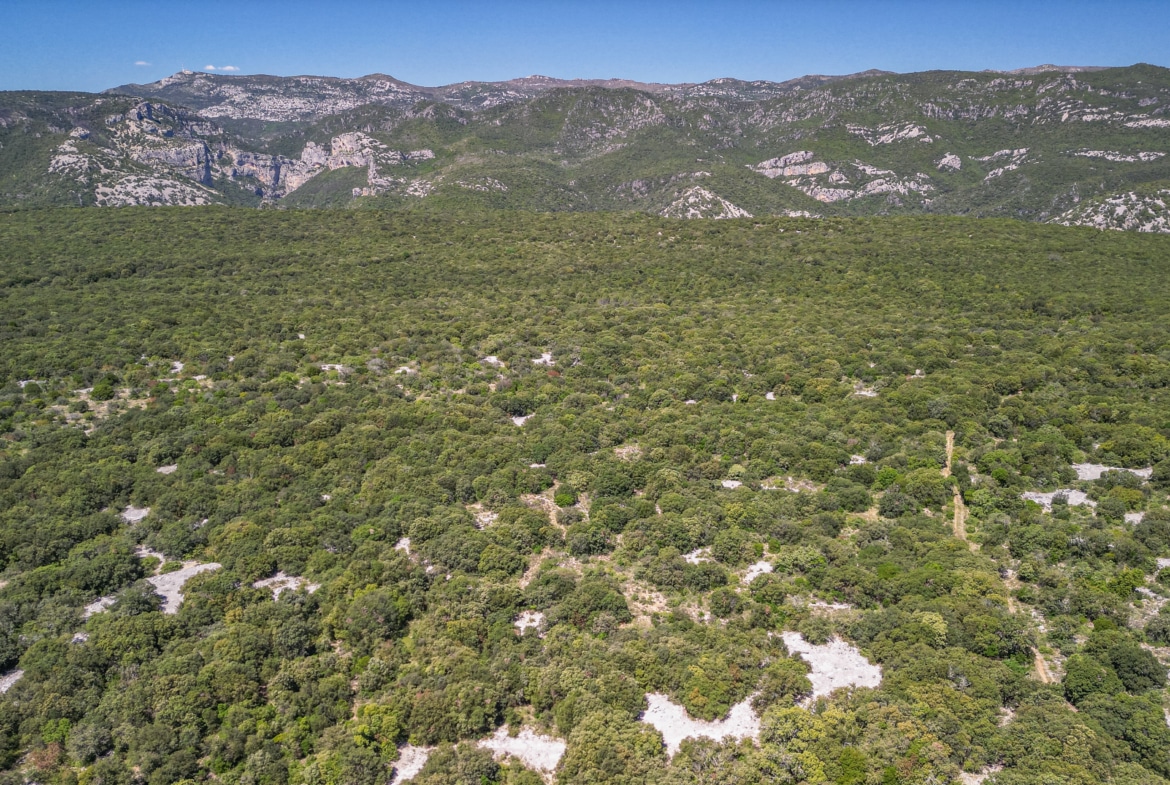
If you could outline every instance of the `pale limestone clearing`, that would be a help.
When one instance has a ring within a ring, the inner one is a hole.
[[[156,468],[156,472],[161,474],[168,475],[173,473],[178,470],[177,464],[171,464]]]
[[[493,365],[491,366],[499,367],[503,365],[503,363],[497,356],[493,355],[489,355],[479,360],[481,364]]]
[[[104,596],[83,608],[83,619],[87,619],[91,616],[104,611],[115,603],[115,599],[113,596]]]
[[[770,391],[765,394],[765,399],[769,401],[774,401],[775,399],[775,393],[771,391]]]
[[[1124,514],[1124,521],[1129,524],[1136,524],[1141,523],[1146,513],[1138,511],[1140,512],[1128,512]]]
[[[843,611],[852,610],[853,606],[847,603],[831,603],[819,600],[807,602],[806,607],[814,611],[819,611],[825,613],[829,613]]]
[[[119,514],[126,522],[132,524],[140,522],[148,516],[150,512],[150,508],[137,508],[130,504]]]
[[[547,352],[543,352],[539,358],[532,359],[532,363],[535,365],[551,366],[555,364],[551,353]]]
[[[1159,570],[1170,568],[1170,558],[1156,558],[1156,569]]]
[[[72,636],[71,640],[71,644],[81,644],[86,642],[89,638],[89,634],[86,632],[77,632]]]
[[[770,562],[764,561],[758,561],[747,568],[743,577],[743,582],[748,585],[761,575],[773,572],[773,566]]]
[[[393,774],[388,785],[398,785],[412,779],[421,772],[434,748],[430,747],[419,747],[407,744],[398,749],[399,756],[393,767]]]
[[[1106,466],[1097,464],[1085,463],[1081,464],[1073,464],[1072,468],[1076,471],[1078,480],[1083,481],[1090,481],[1099,479],[1106,471],[1127,471],[1143,479],[1149,479],[1152,475],[1152,467],[1148,467],[1139,469],[1132,469]]]
[[[642,449],[638,444],[621,445],[614,448],[614,453],[617,458],[624,461],[632,461],[642,456]]]
[[[726,489],[733,489],[738,488],[742,486],[742,482],[738,480],[726,479],[721,481],[722,487]]]
[[[551,777],[566,749],[566,741],[549,736],[541,735],[530,728],[522,728],[516,737],[509,736],[506,727],[500,727],[493,736],[478,742],[478,746],[492,751],[497,760],[515,758],[528,768],[540,773],[547,781],[551,781]]]
[[[333,363],[320,364],[321,370],[328,372],[332,371],[336,372],[340,375],[345,375],[351,373],[353,369],[345,365]]]
[[[176,614],[183,600],[181,591],[184,584],[192,577],[200,573],[219,569],[221,565],[217,563],[207,563],[187,562],[181,570],[151,577],[146,579],[155,586],[156,591],[164,597],[162,612],[166,614]]]
[[[851,455],[849,463],[851,465],[859,465],[867,463],[867,459],[861,455]]]
[[[468,506],[469,511],[471,511],[475,519],[475,526],[481,530],[489,527],[496,522],[498,518],[498,514],[489,510],[485,510],[482,505],[478,504]]]
[[[410,550],[411,541],[409,537],[403,537],[395,544],[394,549],[397,550],[402,551],[409,556],[411,551]]]
[[[861,687],[876,688],[881,685],[882,676],[881,667],[870,663],[855,646],[837,638],[824,645],[815,645],[806,641],[801,633],[789,631],[780,634],[791,654],[800,654],[812,669],[808,676],[813,688],[813,698],[827,696],[838,689],[846,687]]]
[[[0,677],[0,694],[6,693],[24,674],[24,670],[16,670]]]
[[[691,718],[684,707],[673,702],[668,696],[658,693],[650,693],[646,695],[648,707],[639,720],[652,726],[662,734],[668,757],[672,757],[678,752],[681,742],[688,738],[709,738],[717,742],[726,739],[758,738],[760,731],[760,722],[751,705],[751,697],[731,707],[725,719],[709,722]]]
[[[709,548],[699,548],[687,554],[683,557],[686,562],[693,564],[698,564],[712,561]]]
[[[1035,502],[1041,505],[1045,511],[1051,512],[1053,499],[1059,495],[1063,495],[1067,498],[1069,506],[1082,506],[1097,507],[1096,503],[1092,500],[1082,491],[1070,489],[1059,489],[1059,490],[1045,493],[1037,492],[1026,492],[1020,495],[1022,499]]]
[[[527,610],[520,613],[514,622],[514,624],[519,634],[523,635],[526,629],[531,628],[535,629],[539,632],[545,620],[545,615],[538,611]]]
[[[523,416],[513,416],[511,419],[514,424],[519,427],[524,425],[533,415],[525,415]]]
[[[1002,765],[996,765],[986,767],[978,773],[959,772],[959,780],[962,785],[982,785],[988,777],[1002,770]]]
[[[303,585],[310,594],[321,588],[319,584],[310,583],[304,578],[297,576],[290,576],[280,571],[271,577],[255,581],[252,586],[258,589],[270,589],[273,594],[273,598],[277,599],[281,593],[287,590],[292,591],[298,591]]]
[[[872,388],[859,381],[854,385],[852,394],[861,397],[873,398],[878,396],[878,392]]]
[[[176,360],[172,362],[170,370],[171,373],[177,374],[182,372],[185,366],[185,364],[181,361]]]

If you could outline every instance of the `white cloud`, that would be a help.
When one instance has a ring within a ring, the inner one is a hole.
[[[213,65],[206,65],[204,68],[209,71],[213,71],[217,70],[215,66]]]
[[[232,65],[221,66],[217,67],[213,65],[205,65],[204,70],[211,71],[234,72],[241,70],[237,67]]]
[[[150,62],[142,60],[138,60],[134,62],[135,67],[136,66],[148,66],[152,65]]]

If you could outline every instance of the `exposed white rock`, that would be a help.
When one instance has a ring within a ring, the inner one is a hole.
[[[93,191],[98,206],[196,206],[213,204],[219,200],[218,194],[202,185],[164,177],[130,174],[118,177],[110,182],[97,185]]]
[[[683,556],[685,561],[692,564],[697,564],[714,561],[711,556],[710,548],[699,548]]]
[[[180,373],[184,370],[185,364],[181,361],[176,360],[172,362],[170,370],[171,373],[176,374]]]
[[[129,505],[119,515],[128,523],[133,524],[137,523],[145,519],[150,514],[150,508],[139,508]]]
[[[1135,524],[1141,523],[1146,513],[1140,511],[1138,512],[1128,512],[1124,514],[1124,521],[1129,524]]]
[[[545,620],[545,616],[542,612],[531,610],[527,610],[520,613],[513,623],[519,634],[523,635],[526,629],[533,628],[539,632]]]
[[[1003,765],[997,764],[991,766],[985,767],[978,773],[960,772],[959,777],[959,782],[963,785],[983,785],[987,778],[1003,770]]]
[[[532,415],[525,415],[523,416],[513,416],[511,419],[513,423],[517,426],[523,426],[530,418],[531,420]]]
[[[1123,124],[1127,127],[1134,128],[1170,128],[1170,119],[1160,118],[1139,118]]]
[[[503,365],[503,363],[497,356],[493,355],[489,355],[479,360],[481,364],[493,365],[491,366],[499,367]]]
[[[661,217],[690,219],[707,218],[720,219],[751,218],[752,214],[700,186],[690,186],[677,199],[660,212]]]
[[[733,489],[738,488],[742,486],[742,482],[737,480],[730,479],[726,479],[721,481],[722,487],[726,489]]]
[[[538,365],[551,366],[555,364],[551,352],[543,352],[540,357],[532,360],[533,365]]]
[[[816,154],[810,151],[799,151],[794,153],[764,161],[758,164],[749,166],[752,170],[771,178],[822,174],[830,171],[829,165],[823,162],[810,161]]]
[[[166,614],[176,614],[182,602],[182,587],[191,578],[198,574],[219,569],[221,565],[217,563],[207,563],[187,562],[182,569],[148,578],[148,582],[153,584],[157,592],[164,597],[162,612]]]
[[[514,737],[510,736],[506,727],[500,727],[493,736],[478,742],[478,746],[492,751],[494,757],[498,760],[513,758],[520,761],[524,766],[537,772],[549,782],[566,749],[566,741],[557,738],[536,733],[533,729],[525,727]]]
[[[849,465],[858,465],[867,463],[867,459],[862,455],[850,455]]]
[[[1069,506],[1082,506],[1097,507],[1096,502],[1092,500],[1082,491],[1071,489],[1059,489],[1059,490],[1045,493],[1041,492],[1026,492],[1020,495],[1022,499],[1035,502],[1041,505],[1045,511],[1051,512],[1053,499],[1059,495],[1064,495],[1067,499]]]
[[[480,192],[506,192],[509,190],[507,186],[498,180],[488,177],[483,177],[471,180],[458,180],[454,181],[456,185],[469,190]]]
[[[496,522],[498,518],[498,514],[494,512],[480,508],[476,509],[478,505],[472,507],[475,520],[475,525],[480,529],[486,529]]]
[[[169,464],[157,468],[156,472],[164,475],[168,475],[174,473],[178,468],[177,464]]]
[[[85,643],[89,638],[89,633],[82,631],[74,634],[71,639],[70,643],[75,645]]]
[[[1076,473],[1079,481],[1090,481],[1099,479],[1106,471],[1127,471],[1143,479],[1149,479],[1152,475],[1152,467],[1148,467],[1139,469],[1133,469],[1118,467],[1112,467],[1098,464],[1087,463],[1073,464],[1072,467]]]
[[[274,599],[278,598],[283,591],[298,591],[303,585],[309,593],[313,593],[320,588],[319,584],[312,583],[300,576],[290,576],[281,571],[268,578],[255,581],[253,587],[259,589],[271,589]]]
[[[430,747],[420,747],[407,744],[398,748],[398,760],[393,763],[393,773],[388,785],[399,785],[412,779],[421,772],[434,748]]]
[[[743,582],[748,585],[761,575],[774,572],[773,565],[769,562],[761,560],[754,563],[747,568],[743,577]]]
[[[937,169],[941,171],[946,170],[956,171],[961,170],[962,162],[960,156],[947,152],[937,163]]]
[[[769,390],[765,395],[765,400],[772,401],[776,400],[775,393]]]
[[[929,136],[925,128],[912,124],[886,124],[873,129],[857,125],[847,125],[846,129],[851,133],[862,137],[871,146],[885,145],[900,141],[914,140],[925,143],[930,143],[934,140]]]
[[[13,686],[19,681],[24,674],[24,670],[15,670],[0,677],[0,694],[6,693]]]
[[[320,365],[321,371],[332,372],[336,372],[342,375],[351,374],[353,370],[351,367],[335,363],[328,363]]]
[[[1129,154],[1115,151],[1089,150],[1082,150],[1074,153],[1075,156],[1097,159],[1101,159],[1116,162],[1151,162],[1160,159],[1167,154],[1163,152],[1141,152]]]
[[[409,537],[403,537],[395,544],[394,549],[402,551],[409,556],[411,552],[410,549],[411,541]]]
[[[750,697],[731,707],[725,719],[709,722],[691,718],[684,707],[673,702],[668,696],[658,693],[649,693],[646,697],[649,706],[639,719],[652,726],[662,734],[668,757],[673,757],[679,750],[682,741],[688,738],[708,738],[718,742],[727,739],[759,738],[760,721],[752,707]]]
[[[787,631],[780,634],[790,653],[798,654],[809,664],[811,671],[808,676],[812,685],[814,698],[829,695],[835,690],[846,687],[863,687],[876,688],[881,685],[882,675],[881,667],[870,663],[855,646],[837,638],[824,645],[812,645],[798,632]]]
[[[104,611],[115,603],[115,599],[113,596],[105,596],[87,605],[83,609],[83,618],[88,618],[91,616]]]
[[[1157,570],[1161,570],[1163,569],[1170,568],[1170,558],[1157,558],[1155,561]]]
[[[1049,222],[1067,226],[1087,226],[1100,229],[1154,233],[1170,233],[1170,189],[1162,189],[1155,193],[1140,194],[1132,192],[1111,195],[1102,199],[1087,200],[1078,204],[1054,218]]]

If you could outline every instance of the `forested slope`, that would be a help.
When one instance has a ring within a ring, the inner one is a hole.
[[[1170,777],[1165,664],[1170,654],[1170,561],[1170,345],[1166,325],[1170,238],[964,218],[678,221],[636,215],[246,211],[205,207],[0,214],[0,750],[1,782],[381,783],[430,754],[415,783],[777,782],[942,783],[977,774],[990,783],[1166,783]],[[642,717],[649,706],[683,706],[693,719],[716,721],[747,699],[756,738],[684,741],[676,753]],[[881,668],[880,685],[824,693],[821,651],[852,650]],[[553,750],[552,767],[495,758],[483,742],[504,725]]]

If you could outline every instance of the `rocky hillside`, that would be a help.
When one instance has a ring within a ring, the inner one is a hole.
[[[1143,231],[1168,231],[1166,202],[1170,189],[1170,69],[1141,65],[1114,70],[1045,66],[1016,72],[863,73],[847,77],[809,77],[784,83],[717,80],[701,84],[665,85],[621,81],[564,81],[540,77],[422,88],[380,74],[356,79],[214,75],[183,72],[152,84],[123,86],[105,94],[0,93],[0,205],[8,208],[63,203],[89,205],[230,203],[300,206],[372,206],[388,209],[486,207],[537,210],[636,210],[669,216],[731,218],[774,214],[843,215],[906,213],[968,214]]]

